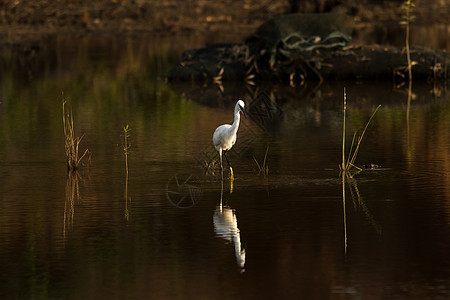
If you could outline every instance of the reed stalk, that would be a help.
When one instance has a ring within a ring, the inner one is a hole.
[[[123,148],[125,157],[126,173],[128,176],[128,158],[129,150],[131,146],[128,142],[128,138],[130,137],[130,133],[131,129],[130,130],[129,125],[127,125],[123,127],[124,133],[124,144]]]
[[[269,146],[268,146],[265,153],[264,159],[262,164],[259,164],[255,157],[253,157],[254,160],[259,170],[258,176],[259,174],[263,174],[265,178],[267,176],[269,172],[269,168],[267,162],[267,158],[268,154]]]
[[[128,142],[128,138],[130,137],[130,133],[131,129],[130,129],[128,124],[123,128],[124,134],[124,142],[123,149],[125,157],[125,168],[126,172],[125,181],[125,189],[124,193],[125,203],[125,209],[124,214],[126,222],[127,221],[129,221],[128,199],[128,180],[129,176],[128,159],[129,150],[131,146]]]
[[[63,115],[63,123],[65,139],[65,150],[67,161],[67,167],[69,171],[73,171],[77,170],[82,159],[88,154],[90,154],[90,152],[87,148],[79,158],[79,146],[82,139],[84,135],[80,136],[82,137],[75,136],[74,129],[74,124],[73,119],[72,112],[66,114],[65,107],[66,101],[63,101],[62,105]]]
[[[382,105],[378,105],[376,109],[374,111],[366,124],[362,133],[360,137],[358,137],[358,140],[357,145],[354,152],[353,153],[351,160],[346,163],[350,165],[351,166],[355,166],[354,163],[356,159],[362,140],[367,129],[374,116],[378,110],[381,106]],[[355,133],[354,137],[356,135],[356,131]]]
[[[346,125],[346,108],[347,110],[346,103],[347,103],[346,96],[346,89],[344,86],[343,95],[343,123],[342,142],[342,163],[341,167],[344,172],[346,170],[345,155],[345,143]]]
[[[401,25],[405,25],[405,46],[407,58],[409,82],[411,86],[412,78],[412,66],[413,64],[410,57],[410,49],[409,45],[410,33],[410,24],[415,20],[415,16],[411,13],[415,7],[414,1],[412,0],[405,0],[402,6],[403,11],[404,9],[404,14],[401,21],[400,22]]]
[[[361,171],[362,169],[355,165],[356,158],[359,152],[360,146],[368,127],[376,113],[381,106],[379,104],[370,117],[365,126],[360,136],[358,136],[355,149],[353,150],[355,143],[356,136],[356,132],[354,132],[351,145],[349,151],[347,161],[345,158],[345,151],[346,129],[346,113],[347,107],[346,90],[344,87],[343,96],[343,121],[342,144],[342,162],[340,166],[341,172],[346,175],[350,175],[349,172],[352,167]]]

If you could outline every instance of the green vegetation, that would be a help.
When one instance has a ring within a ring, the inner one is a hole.
[[[402,18],[402,21],[399,23],[406,26],[405,45],[407,57],[408,69],[408,74],[409,82],[412,82],[412,70],[413,62],[411,62],[410,53],[409,41],[410,37],[410,23],[414,21],[416,17],[412,14],[413,8],[414,10],[415,5],[412,0],[405,0],[405,1],[402,7],[405,13]]]

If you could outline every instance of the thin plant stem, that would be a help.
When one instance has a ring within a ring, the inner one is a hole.
[[[269,170],[269,168],[267,164],[267,159],[269,147],[269,145],[266,150],[262,165],[259,164],[255,157],[253,157],[254,160],[258,167],[259,171],[258,175],[262,173],[264,176],[265,178],[268,174]]]
[[[266,150],[266,152],[264,158],[263,165],[266,170],[267,165],[266,164],[267,154],[268,156],[269,145]]]
[[[362,133],[358,138],[355,149],[353,149],[355,144],[356,132],[354,133],[350,147],[347,160],[345,158],[345,150],[346,128],[346,116],[347,104],[346,93],[346,89],[344,86],[343,97],[343,120],[342,143],[342,162],[340,166],[341,171],[343,176],[351,174],[348,173],[351,167],[353,167],[361,171],[363,170],[354,164],[358,153],[359,153],[360,146],[363,139],[365,133],[369,125],[375,114],[381,106],[380,104],[374,111],[366,124]]]
[[[123,148],[125,156],[125,168],[126,172],[125,177],[125,189],[124,193],[125,203],[125,211],[124,213],[126,221],[129,221],[128,199],[128,180],[129,176],[128,157],[130,145],[128,143],[128,139],[130,136],[130,130],[129,125],[127,125],[123,127],[124,133],[124,144]]]
[[[410,54],[409,40],[410,30],[410,22],[407,22],[406,25],[406,40],[405,42],[407,58],[408,68],[409,83],[413,82],[412,81],[412,68]],[[409,17],[409,10],[407,10],[407,17]]]
[[[350,164],[353,165],[356,159],[356,157],[359,151],[359,148],[365,133],[369,125],[375,114],[381,106],[382,105],[378,105],[376,109],[374,111],[366,124],[366,125],[361,135],[358,139],[358,142],[355,150],[351,160],[350,159]]]
[[[258,167],[259,171],[259,173],[260,173],[262,169],[255,157],[253,157],[254,160]]]
[[[356,132],[354,132],[353,136],[352,141],[348,155],[347,160],[346,168],[348,167],[348,163],[350,160],[351,155],[353,150],[354,143],[356,138]]]
[[[344,86],[343,95],[343,124],[342,143],[342,169],[345,173],[346,170],[345,157],[345,142],[346,124],[346,89]]]
[[[123,128],[124,132],[124,151],[125,157],[126,173],[128,176],[128,153],[130,146],[128,143],[128,139],[130,135],[129,132],[130,132],[129,125],[127,125]]]
[[[414,1],[412,0],[405,0],[403,5],[402,8],[403,9],[405,13],[400,22],[400,24],[405,25],[405,45],[407,58],[407,62],[408,76],[409,82],[411,85],[412,79],[412,62],[410,56],[410,45],[409,47],[410,31],[411,24],[415,19],[415,15],[412,13],[415,7]]]

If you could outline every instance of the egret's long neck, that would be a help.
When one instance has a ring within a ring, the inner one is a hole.
[[[239,128],[240,119],[240,115],[239,110],[235,110],[235,114],[234,121],[231,128],[233,132],[237,132],[238,126]]]

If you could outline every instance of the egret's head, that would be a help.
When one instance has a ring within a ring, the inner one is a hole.
[[[239,108],[239,112],[240,110],[244,115],[246,117],[245,111],[244,106],[245,108],[245,104],[244,101],[240,99],[239,101],[238,99],[237,106]]]

